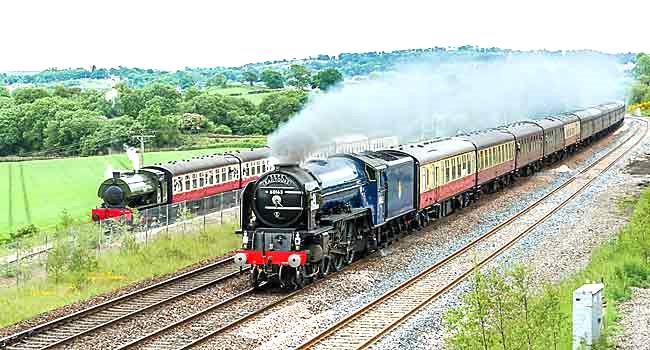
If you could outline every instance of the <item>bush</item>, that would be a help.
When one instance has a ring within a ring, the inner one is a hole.
[[[473,285],[473,291],[463,297],[464,305],[448,312],[445,316],[445,322],[452,335],[448,339],[448,344],[451,349],[509,349],[529,348],[540,349],[571,348],[572,292],[587,281],[602,281],[605,286],[605,300],[615,303],[629,298],[632,287],[650,288],[650,189],[645,191],[637,202],[631,220],[621,231],[617,239],[606,243],[592,254],[591,262],[584,270],[554,286],[546,286],[541,292],[533,293],[528,286],[526,269],[517,268],[501,276],[476,274]],[[615,328],[616,316],[615,307],[608,307],[606,311],[604,336],[595,348],[608,348],[609,344],[608,336]],[[506,301],[502,304],[511,306],[503,308],[506,312],[501,314],[498,297]],[[505,320],[505,332],[500,331],[500,320]],[[504,348],[504,339],[509,344]]]
[[[13,241],[24,238],[31,237],[35,236],[39,232],[38,228],[35,225],[31,224],[20,228],[15,232],[10,233],[10,240]]]

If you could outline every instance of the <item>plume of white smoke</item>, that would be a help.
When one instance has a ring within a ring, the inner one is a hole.
[[[112,166],[109,164],[108,164],[105,166],[104,177],[106,179],[112,178],[114,170]]]
[[[127,156],[132,163],[133,164],[133,168],[135,171],[139,170],[140,166],[140,160],[137,149],[133,147],[126,147],[126,152]]]
[[[349,134],[363,134],[369,137],[398,136],[401,143],[438,136],[451,136],[461,132],[491,127],[513,121],[562,112],[621,99],[624,93],[621,84],[624,69],[615,60],[600,56],[573,56],[545,57],[530,55],[517,55],[487,61],[469,60],[458,62],[421,62],[400,67],[378,79],[372,79],[355,84],[349,83],[334,91],[313,96],[303,110],[269,137],[269,143],[276,156],[284,161],[297,161],[337,137]]]

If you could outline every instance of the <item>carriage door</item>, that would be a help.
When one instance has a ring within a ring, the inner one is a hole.
[[[439,200],[440,196],[439,192],[440,190],[439,182],[440,176],[440,169],[439,162],[435,162],[433,168],[433,177],[434,199],[433,199],[436,204]]]

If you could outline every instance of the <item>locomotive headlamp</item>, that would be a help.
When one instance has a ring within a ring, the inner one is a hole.
[[[301,259],[300,255],[295,254],[291,254],[288,258],[288,265],[291,267],[296,268],[301,265]]]
[[[241,267],[245,265],[247,261],[246,256],[244,253],[238,253],[234,255],[233,260],[235,264],[236,265]]]
[[[248,243],[248,236],[246,231],[244,231],[242,238],[242,243],[245,245],[249,244]]]

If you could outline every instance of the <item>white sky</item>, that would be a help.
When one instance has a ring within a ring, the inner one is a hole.
[[[519,0],[371,1],[349,0],[303,1],[277,0],[186,0],[178,1],[117,0],[99,1],[5,0],[0,2],[0,71],[17,70],[38,70],[50,67],[89,67],[94,64],[99,67],[136,66],[145,68],[180,69],[186,66],[240,65],[245,63],[286,58],[300,58],[321,53],[359,52],[471,44],[486,47],[494,46],[517,49],[593,49],[609,52],[650,51],[650,38],[645,20],[650,10],[650,0],[540,0],[534,1]]]

